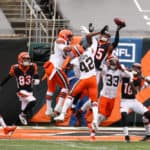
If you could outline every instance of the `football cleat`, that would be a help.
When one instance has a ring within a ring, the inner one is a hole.
[[[45,115],[50,116],[54,116],[54,112],[53,112],[52,108],[48,108],[45,113]]]
[[[4,133],[10,135],[14,132],[17,127],[18,126],[8,126],[4,128]]]
[[[125,142],[128,143],[130,142],[130,138],[127,134],[127,136],[125,136]]]
[[[95,141],[95,131],[92,126],[92,124],[89,124],[88,126],[90,134],[90,137],[91,141]]]
[[[61,114],[53,119],[56,121],[64,121],[65,117],[65,114],[61,113]]]
[[[19,113],[19,117],[20,121],[23,125],[27,125],[28,123],[26,117],[26,115],[21,113],[20,115]]]
[[[91,132],[90,135],[90,137],[91,141],[95,141],[96,140],[95,136],[95,132]]]

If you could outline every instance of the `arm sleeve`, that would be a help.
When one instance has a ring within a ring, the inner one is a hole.
[[[115,34],[115,38],[113,43],[112,44],[114,50],[118,45],[119,41],[119,30],[117,29]]]
[[[34,64],[34,79],[39,79],[38,71],[37,64],[34,63],[33,66]]]

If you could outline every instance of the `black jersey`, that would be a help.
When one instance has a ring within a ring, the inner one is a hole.
[[[103,60],[107,57],[108,53],[108,48],[110,45],[110,43],[106,43],[108,44],[101,44],[103,45],[98,44],[97,50],[96,50],[94,58],[95,66],[97,70],[99,70]]]
[[[33,79],[34,79],[38,76],[37,73],[37,68],[36,64],[33,63],[25,69],[23,69],[17,64],[11,66],[10,73],[11,75],[16,77],[17,84],[18,90],[26,90],[30,92],[33,90]]]
[[[122,98],[125,99],[134,99],[136,95],[135,90],[136,89],[133,89],[132,85],[130,83],[130,78],[125,77],[123,78],[122,79]],[[137,77],[134,77],[132,84],[133,84],[135,88],[139,90],[141,88],[143,81],[141,77],[139,76],[135,76]]]
[[[134,99],[136,94],[135,93],[132,86],[131,86],[130,82],[130,78],[126,77],[123,77],[122,80],[121,94],[123,99]]]

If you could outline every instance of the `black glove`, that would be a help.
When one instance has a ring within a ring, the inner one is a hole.
[[[89,32],[93,32],[94,31],[94,27],[92,23],[89,23]]]
[[[106,25],[101,29],[100,33],[102,34],[106,33],[104,32],[109,30],[109,26],[107,25]]]

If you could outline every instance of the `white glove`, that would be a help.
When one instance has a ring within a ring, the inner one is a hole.
[[[145,79],[147,82],[150,82],[150,76],[146,76]]]
[[[84,26],[80,26],[81,33],[85,35],[90,33],[88,29]]]
[[[38,79],[33,79],[33,84],[36,85],[40,84],[40,80]]]

